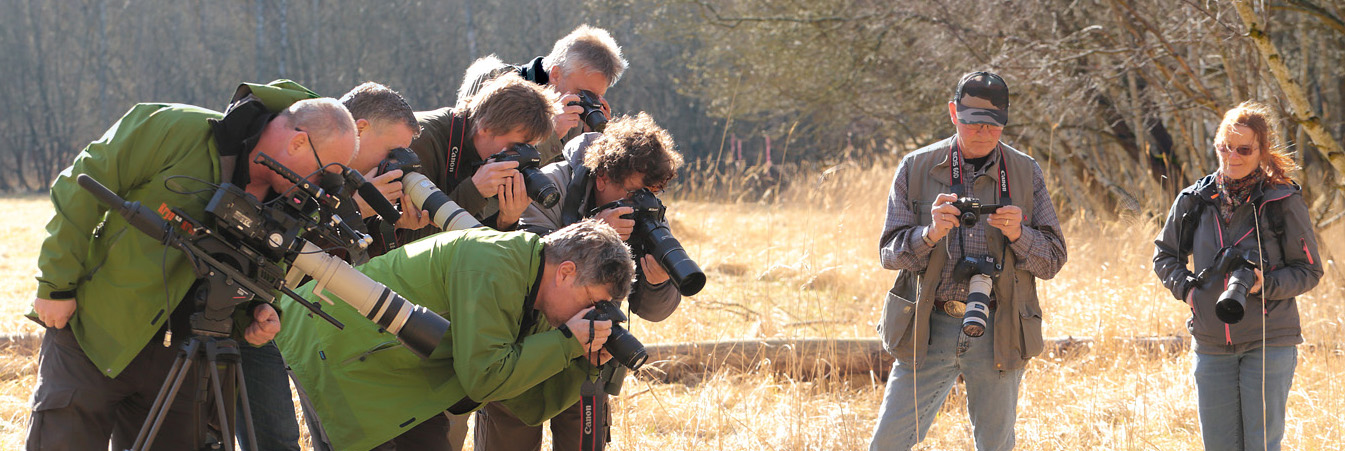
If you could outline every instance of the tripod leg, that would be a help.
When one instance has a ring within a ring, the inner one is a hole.
[[[232,419],[229,414],[226,404],[227,399],[223,395],[222,382],[217,360],[212,355],[208,362],[211,371],[210,376],[211,383],[216,406],[216,412],[219,418],[221,439],[225,447],[225,451],[234,451],[234,434],[232,428],[228,427]]]
[[[242,402],[242,405],[238,407],[242,410],[244,418],[243,424],[237,425],[236,428],[240,427],[246,430],[249,447],[248,449],[254,450],[258,450],[257,440],[252,415],[250,409],[250,402],[248,396],[242,365],[234,365],[236,376],[236,382]]]
[[[145,451],[149,449],[164,419],[186,376],[189,372],[194,356],[199,349],[200,342],[192,340],[177,358],[165,379],[165,383],[161,388],[147,416],[147,421],[142,427],[131,450]]]

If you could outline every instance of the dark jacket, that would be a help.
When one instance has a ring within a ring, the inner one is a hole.
[[[1211,174],[1201,179],[1181,192],[1173,204],[1163,229],[1155,240],[1154,270],[1165,286],[1171,290],[1175,298],[1185,301],[1187,293],[1194,289],[1194,309],[1187,325],[1195,339],[1197,352],[1210,354],[1229,353],[1234,345],[1262,340],[1262,323],[1251,312],[1262,311],[1262,295],[1248,294],[1245,310],[1248,316],[1236,324],[1225,324],[1215,316],[1215,305],[1227,282],[1224,274],[1210,275],[1203,286],[1195,282],[1195,274],[1212,265],[1221,249],[1230,246],[1240,250],[1257,249],[1260,244],[1264,279],[1262,291],[1266,300],[1265,343],[1269,345],[1293,345],[1303,342],[1295,297],[1312,289],[1323,275],[1323,268],[1307,208],[1297,185],[1264,184],[1254,189],[1251,199],[1234,210],[1231,220],[1226,224],[1218,215],[1216,175]],[[1180,245],[1184,232],[1191,240],[1189,250]],[[1194,257],[1194,271],[1187,266],[1188,257]]]

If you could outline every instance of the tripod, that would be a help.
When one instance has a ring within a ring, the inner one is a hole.
[[[236,428],[245,428],[250,449],[257,449],[256,440],[238,345],[230,336],[233,325],[232,312],[240,303],[239,299],[252,298],[241,293],[230,278],[217,271],[211,271],[194,285],[184,302],[192,301],[197,310],[190,315],[191,336],[182,346],[169,371],[155,399],[131,449],[135,451],[149,450],[175,400],[186,386],[194,399],[192,416],[195,421],[194,441],[200,450],[233,450]],[[242,402],[243,424],[236,424],[234,400],[240,398]],[[187,384],[193,366],[197,370],[194,384]]]

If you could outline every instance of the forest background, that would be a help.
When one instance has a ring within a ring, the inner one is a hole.
[[[136,102],[179,102],[223,109],[238,83],[290,78],[324,95],[338,96],[363,81],[379,81],[401,92],[417,111],[451,105],[464,68],[475,58],[493,53],[516,65],[548,52],[553,42],[583,22],[608,29],[623,47],[631,68],[607,96],[617,114],[646,111],[672,132],[689,164],[666,197],[674,232],[711,278],[709,286],[662,323],[632,322],[629,329],[648,345],[735,340],[746,343],[818,338],[830,343],[873,338],[882,294],[894,276],[876,263],[885,195],[899,157],[953,133],[945,106],[961,73],[992,69],[1006,77],[1014,96],[1004,140],[1038,159],[1065,227],[1071,259],[1058,278],[1040,282],[1047,337],[1085,337],[1083,347],[1057,346],[1030,364],[1019,403],[1018,441],[1023,449],[1194,449],[1199,440],[1183,306],[1158,284],[1151,270],[1152,239],[1177,190],[1218,167],[1211,140],[1222,113],[1248,98],[1266,102],[1285,115],[1278,128],[1305,170],[1297,174],[1322,242],[1327,274],[1319,287],[1300,299],[1305,337],[1289,408],[1287,448],[1335,449],[1345,428],[1345,282],[1339,262],[1345,254],[1345,152],[1345,4],[1338,0],[1222,1],[1182,0],[913,0],[515,0],[511,1],[193,0],[0,0],[0,192],[0,292],[0,449],[18,449],[24,438],[37,362],[33,323],[21,318],[31,303],[35,257],[52,205],[40,192],[74,156]],[[846,354],[834,346],[806,359],[744,346],[732,358],[691,347],[705,371],[630,380],[615,405],[616,449],[857,449],[865,446],[882,396],[884,365],[842,374],[836,370]],[[960,391],[955,389],[922,449],[970,449],[970,433]]]

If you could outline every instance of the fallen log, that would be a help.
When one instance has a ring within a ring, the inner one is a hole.
[[[847,339],[797,338],[796,339],[730,340],[706,342],[653,344],[646,347],[649,357],[648,364],[636,375],[666,382],[680,381],[726,370],[748,373],[776,373],[800,379],[808,379],[870,374],[885,378],[895,360],[877,339]],[[1189,350],[1189,338],[1174,336],[1140,337],[1107,340],[1135,350],[1139,354],[1156,358],[1175,356]],[[1045,340],[1045,348],[1040,358],[1064,360],[1084,355],[1097,345],[1097,340],[1086,337],[1064,337]]]

